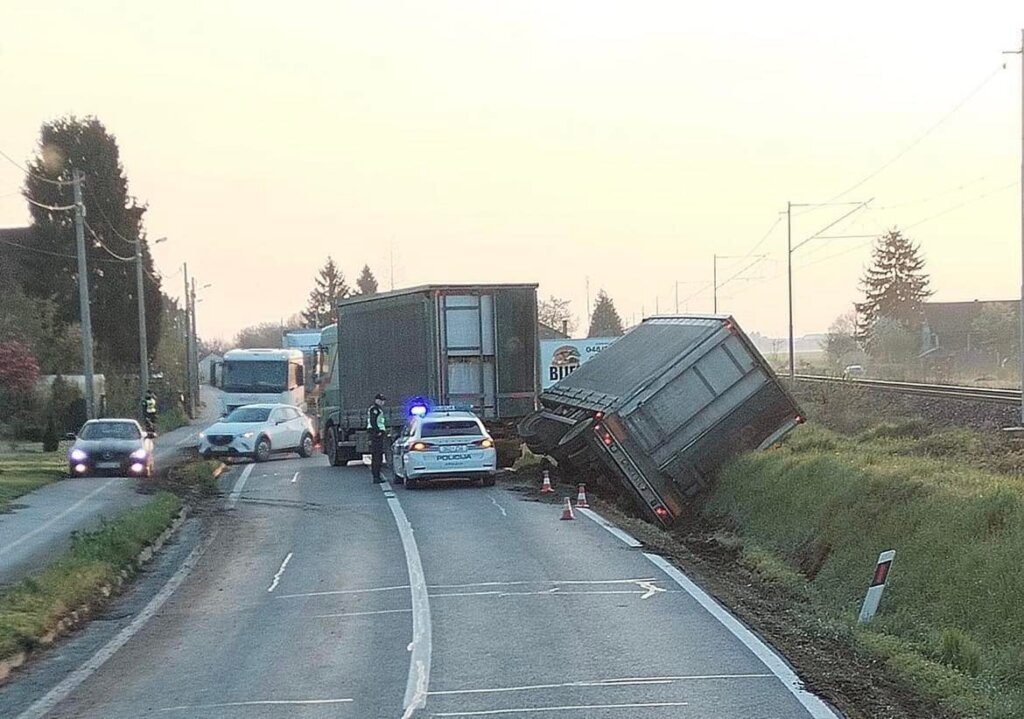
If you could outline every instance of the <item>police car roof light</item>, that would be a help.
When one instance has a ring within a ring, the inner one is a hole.
[[[421,417],[427,414],[428,409],[426,405],[422,404],[415,404],[410,409],[410,413],[412,416]]]

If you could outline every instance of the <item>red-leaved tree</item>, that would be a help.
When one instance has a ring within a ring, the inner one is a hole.
[[[27,345],[15,340],[11,340],[0,345],[0,389],[15,392],[28,392],[32,390],[39,376],[39,366],[36,358]]]

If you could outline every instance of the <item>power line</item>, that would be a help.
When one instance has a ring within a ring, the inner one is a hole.
[[[923,141],[968,103],[1006,67],[1005,63],[1001,63],[964,97],[934,123],[926,129],[901,150],[875,170],[871,172],[846,189],[834,196],[826,203],[812,207],[814,209],[839,199],[862,186],[883,172],[907,154]]]
[[[903,228],[908,230],[930,221],[968,205],[1004,191],[1010,188],[1018,186],[1019,182],[1015,181],[950,207],[916,222]]]
[[[86,220],[85,222],[85,226],[96,241],[99,247],[100,247],[113,257],[123,262],[135,262],[135,257],[123,257],[115,253],[109,249],[96,232],[89,224]]]
[[[28,246],[8,240],[0,238],[0,243],[29,252],[48,256],[72,259],[77,259],[77,255],[55,252]],[[109,263],[120,262],[117,260],[110,260],[102,258],[89,259],[92,262],[105,262]]]
[[[54,180],[41,175],[36,174],[1,150],[0,155],[18,169],[28,176],[44,182],[59,186],[69,186],[73,184],[73,181]]]
[[[120,234],[103,209],[102,205],[94,193],[90,190],[90,194],[93,198],[94,202],[92,206],[98,211],[110,229],[116,237],[131,246],[134,246],[135,242],[126,238]]]
[[[75,205],[54,206],[39,202],[27,196],[24,196],[26,201],[35,206],[52,211],[66,211],[75,209]]]

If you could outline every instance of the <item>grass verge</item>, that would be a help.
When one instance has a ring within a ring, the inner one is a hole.
[[[21,452],[10,454],[0,454],[0,512],[8,512],[12,500],[35,489],[64,477],[66,472],[66,458],[62,452],[40,453]]]
[[[186,413],[181,407],[176,406],[173,408],[160,413],[157,417],[157,431],[162,434],[189,424],[189,419]]]
[[[981,435],[957,430],[932,433],[919,422],[880,425],[851,439],[811,425],[800,429],[779,449],[740,457],[725,469],[701,509],[704,516],[735,534],[742,548],[738,559],[770,581],[807,599],[804,609],[824,622],[847,628],[856,647],[877,656],[902,679],[949,710],[968,717],[1024,717],[1024,655],[1019,638],[1024,635],[1024,573],[1019,569],[1024,550],[1024,484],[1016,472],[1017,458],[993,457]],[[895,548],[897,555],[878,617],[867,627],[856,626],[856,616],[879,551]]]
[[[178,493],[196,493],[209,496],[215,494],[218,490],[218,478],[223,468],[223,464],[217,460],[205,460],[199,459],[174,467],[168,472],[167,487]]]
[[[13,585],[0,593],[0,660],[37,648],[56,630],[63,619],[78,608],[101,599],[125,569],[131,571],[140,552],[169,526],[182,507],[181,499],[170,493],[160,493],[144,506],[126,511],[92,531],[76,534],[71,549],[40,572]]]

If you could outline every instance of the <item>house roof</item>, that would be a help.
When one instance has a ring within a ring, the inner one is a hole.
[[[539,339],[569,339],[568,335],[541,322],[538,322],[538,335]]]
[[[945,334],[969,332],[973,322],[986,306],[995,306],[1016,311],[1019,304],[1018,300],[988,301],[973,300],[965,302],[926,302],[921,306],[930,331],[940,336]]]

